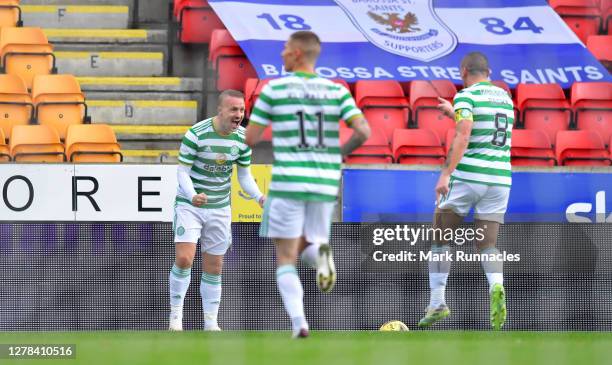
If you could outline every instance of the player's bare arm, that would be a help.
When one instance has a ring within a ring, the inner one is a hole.
[[[360,146],[370,137],[371,131],[369,126],[366,120],[361,114],[352,118],[347,122],[354,132],[348,141],[341,147],[341,151],[342,155],[347,155]]]
[[[252,147],[261,141],[262,135],[265,128],[265,126],[260,125],[256,123],[250,122],[246,129],[245,142],[248,146]]]
[[[463,119],[456,126],[456,133],[449,149],[448,155],[444,164],[438,181],[435,188],[436,196],[436,201],[438,201],[440,196],[446,195],[448,193],[449,189],[450,176],[457,166],[462,157],[468,145],[473,123],[471,120]]]

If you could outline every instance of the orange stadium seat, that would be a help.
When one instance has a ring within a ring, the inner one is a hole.
[[[19,0],[0,0],[0,28],[7,27],[21,27],[23,24],[22,20],[21,9],[19,6]]]
[[[216,29],[226,29],[222,22],[211,7],[206,0],[183,0],[181,1],[175,1],[174,12],[180,26],[178,32],[181,43],[202,43],[206,44],[210,43],[212,32]]]
[[[65,152],[66,156],[69,161],[78,163],[82,162],[97,163],[107,162],[112,163],[123,162],[123,157],[113,129],[109,126],[104,124],[88,124],[84,125],[69,125],[65,143]]]
[[[6,144],[6,142],[4,134],[1,128],[0,130],[0,162],[10,162],[11,160],[9,147]]]
[[[0,74],[0,129],[5,137],[10,139],[12,130],[15,125],[25,125],[30,124],[34,116],[34,106],[24,81],[18,75]]]
[[[396,129],[393,135],[392,150],[396,162],[402,164],[422,164],[439,165],[444,163],[445,159],[445,153],[440,140],[434,132],[426,129]]]
[[[362,109],[363,113],[373,129],[381,129],[386,133],[387,140],[391,140],[395,129],[402,129],[408,127],[409,107],[400,84],[396,81],[392,80],[360,80],[355,83],[355,100],[358,107]]]
[[[610,166],[612,163],[609,152],[605,149],[605,145],[600,135],[593,131],[588,131],[560,131],[557,137],[556,154],[559,165],[570,166]]]
[[[572,85],[571,92],[571,104],[574,111],[574,118],[577,128],[581,130],[593,130],[600,134],[603,140],[607,142],[612,135],[612,83],[606,82],[576,82]]]
[[[18,125],[13,128],[12,137],[10,141],[10,152],[12,157],[15,162],[62,162],[66,161],[64,151],[64,147],[61,143],[57,131],[49,126],[43,125]]]
[[[74,124],[90,123],[90,119],[87,115],[87,106],[85,102],[85,97],[81,90],[79,83],[73,75],[39,75],[35,77],[32,92],[33,101],[36,107],[35,118],[40,125],[49,125],[56,129],[61,139],[65,139],[68,126]]]
[[[521,112],[521,118],[524,128],[529,129],[540,129],[546,133],[553,144],[557,144],[555,143],[557,131],[568,130],[571,119],[571,108],[560,85],[556,84],[518,84],[516,91],[518,108]]]
[[[585,45],[589,36],[592,35],[597,34],[602,23],[601,12],[599,5],[599,0],[550,0],[549,2],[552,8],[561,16],[564,21],[580,39]]]
[[[612,35],[595,35],[589,37],[586,44],[588,49],[606,68],[611,69],[612,67]]]
[[[389,146],[389,141],[384,132],[380,129],[373,128],[370,138],[367,139],[363,145],[353,151],[352,153],[345,157],[345,164],[382,164],[393,163],[393,157],[392,152]]]
[[[0,29],[0,68],[5,73],[18,75],[23,78],[29,90],[32,88],[33,80],[34,76],[45,74],[56,73],[55,60],[53,53],[53,47],[48,41],[46,36],[40,28],[15,28],[8,27]]]
[[[545,167],[554,166],[556,162],[554,153],[552,149],[551,143],[546,133],[539,130],[529,130],[513,129],[512,134],[511,160],[512,166],[543,166]]]
[[[217,91],[222,91],[228,89],[234,89],[242,91],[245,83],[248,78],[255,78],[257,75],[253,67],[246,57],[242,50],[227,30],[216,29],[212,33],[209,50],[209,60],[215,73],[215,83]]]
[[[410,83],[410,93],[409,98],[412,111],[412,123],[419,128],[429,129],[435,132],[441,141],[445,140],[448,129],[456,127],[453,119],[445,116],[435,108],[439,103],[437,99],[439,96],[452,102],[453,97],[456,93],[456,89],[453,83],[448,80],[439,80],[429,81],[415,80]]]

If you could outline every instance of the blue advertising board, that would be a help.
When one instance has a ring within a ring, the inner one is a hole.
[[[612,223],[612,173],[544,172],[514,172],[506,220],[508,222],[581,222]],[[430,222],[435,206],[434,187],[439,175],[439,171],[348,169],[343,172],[342,212],[344,222]]]

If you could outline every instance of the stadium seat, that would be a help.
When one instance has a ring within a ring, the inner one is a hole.
[[[179,24],[179,39],[181,43],[201,43],[206,44],[210,43],[212,32],[216,29],[226,29],[222,22],[210,6],[206,0],[184,0],[182,1],[175,1],[175,16]]]
[[[352,153],[345,157],[345,164],[384,164],[393,163],[393,157],[392,152],[389,146],[389,142],[384,131],[380,129],[373,128],[370,138],[361,146],[353,151]]]
[[[538,130],[529,130],[513,129],[512,134],[511,160],[512,166],[542,166],[547,167],[554,166],[556,162],[555,155],[552,149],[550,140],[545,132]]]
[[[492,84],[505,90],[512,99],[513,97],[513,95],[511,89],[507,83],[501,80],[495,80],[491,81]]]
[[[49,126],[45,125],[18,125],[13,128],[12,136],[10,142],[10,152],[12,157],[15,162],[62,162],[66,161],[64,151],[64,147],[60,142],[59,136],[56,130]]]
[[[392,80],[360,80],[355,83],[355,100],[357,105],[362,111],[373,129],[382,129],[385,133],[388,141],[392,140],[393,134],[395,129],[402,129],[408,127],[409,107],[400,84],[396,81]]]
[[[0,129],[0,162],[10,162],[11,160],[9,147],[6,144],[6,140],[3,132],[1,128]]]
[[[9,27],[20,27],[23,25],[22,18],[21,9],[19,6],[19,0],[0,0],[0,28]]]
[[[609,152],[605,148],[604,142],[599,134],[593,131],[560,131],[557,136],[556,155],[559,165],[570,166],[610,166],[612,163]]]
[[[564,21],[580,39],[585,45],[590,35],[598,34],[602,21],[599,5],[599,0],[550,0],[550,6],[561,16]]]
[[[25,125],[30,124],[34,116],[34,106],[24,81],[19,76],[15,75],[2,74],[0,77],[0,129],[5,137],[11,139],[12,129],[15,125]]]
[[[48,41],[46,36],[40,28],[13,28],[7,27],[0,30],[0,70],[5,73],[19,75],[25,82],[28,89],[32,88],[34,76],[48,74],[57,72],[55,65],[56,61],[53,52],[53,47]]]
[[[209,59],[215,74],[215,83],[217,91],[222,91],[228,89],[233,89],[243,91],[244,84],[248,78],[256,78],[257,75],[253,67],[246,57],[242,50],[227,30],[216,29],[212,33],[209,51]]]
[[[572,85],[571,92],[571,104],[574,111],[574,118],[577,129],[584,130],[590,130],[598,132],[606,143],[612,136],[612,83],[606,82],[576,82]]]
[[[612,35],[594,35],[589,37],[586,44],[588,49],[606,68],[610,69],[612,66]]]
[[[34,83],[32,92],[33,101],[36,107],[35,116],[36,121],[42,125],[49,125],[56,129],[61,139],[65,139],[68,126],[74,124],[90,123],[90,119],[87,115],[87,106],[85,102],[85,97],[81,90],[79,83],[73,75],[39,75],[34,78]]]
[[[246,117],[250,116],[252,109],[260,94],[263,87],[272,79],[265,79],[261,80],[256,78],[248,78],[245,83],[244,87],[245,103],[245,111]]]
[[[117,163],[123,161],[123,157],[113,129],[109,126],[104,124],[84,124],[82,125],[71,125],[68,127],[65,145],[65,153],[68,161],[78,163],[84,162],[95,163],[109,162],[110,163]]]
[[[439,165],[444,163],[445,159],[445,153],[440,140],[434,132],[426,129],[396,129],[393,135],[392,150],[395,161],[400,164],[420,164]]]
[[[451,101],[456,93],[456,89],[453,83],[448,80],[439,80],[429,81],[415,80],[410,83],[410,92],[409,97],[412,114],[412,124],[419,128],[429,129],[435,132],[441,141],[445,140],[448,129],[456,127],[454,120],[443,115],[436,107],[439,103],[437,99],[438,96]]]
[[[556,144],[556,133],[561,130],[568,130],[571,119],[571,108],[560,85],[556,84],[519,84],[516,89],[517,101],[517,105],[521,113],[521,117],[522,123],[525,129],[540,129],[546,133],[553,144]]]

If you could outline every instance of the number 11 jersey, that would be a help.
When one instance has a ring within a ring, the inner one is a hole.
[[[350,93],[345,87],[330,80],[309,73],[297,72],[293,75],[273,80],[263,88],[250,116],[250,123],[266,126],[272,125],[273,139],[272,137],[274,160],[269,196],[314,201],[333,201],[337,199],[342,161],[339,138],[339,121],[343,118],[350,126],[350,121],[357,116],[362,115]]]

